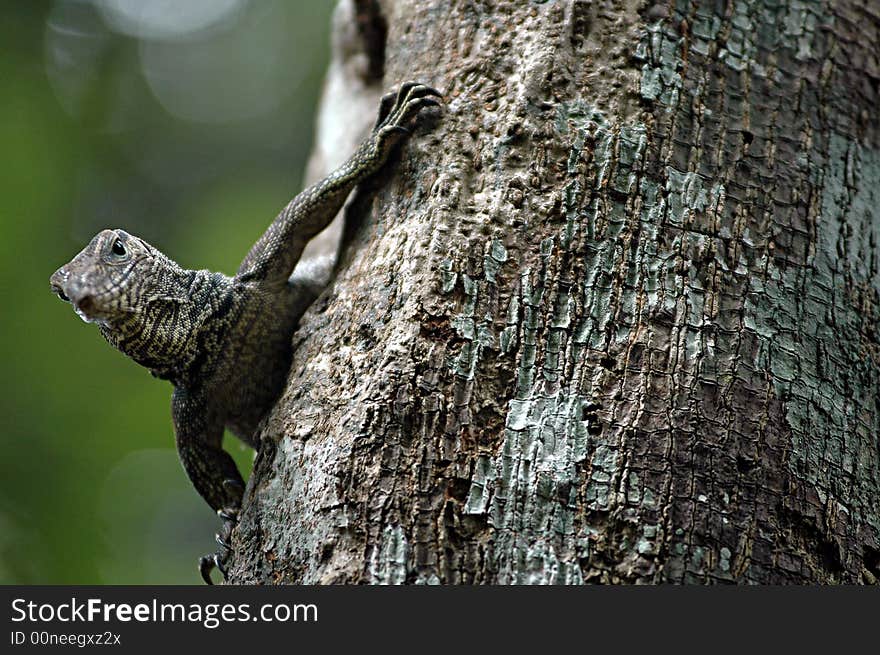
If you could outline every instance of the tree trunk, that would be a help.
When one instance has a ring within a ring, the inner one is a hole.
[[[880,578],[880,93],[880,6],[871,0],[685,2],[483,1],[364,0],[342,5],[335,21],[335,56],[323,112],[362,106],[360,125],[335,123],[336,157],[346,156],[371,120],[379,92],[411,78],[443,89],[447,107],[436,123],[418,130],[387,173],[344,253],[338,278],[302,320],[286,390],[267,421],[234,544],[231,581],[238,583],[860,583]]]

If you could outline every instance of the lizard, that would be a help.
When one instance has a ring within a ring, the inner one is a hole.
[[[301,316],[324,288],[317,279],[292,275],[306,244],[330,223],[352,190],[381,171],[393,150],[411,134],[411,126],[421,118],[420,109],[441,105],[439,91],[418,82],[407,82],[381,98],[378,116],[370,134],[340,167],[293,198],[251,248],[232,277],[214,271],[185,269],[141,238],[117,228],[100,231],[80,253],[50,276],[50,288],[61,300],[70,303],[84,321],[97,324],[101,335],[114,347],[173,386],[171,407],[176,447],[185,472],[199,494],[223,521],[216,539],[220,549],[199,559],[199,571],[206,584],[212,584],[211,572],[216,567],[226,579],[231,536],[242,502],[246,485],[233,459],[221,446],[225,428],[251,447],[259,450],[259,425],[280,395],[292,360],[292,337]]]

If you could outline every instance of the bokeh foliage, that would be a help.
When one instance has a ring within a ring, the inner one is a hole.
[[[233,9],[222,18],[193,31],[169,35],[127,33],[107,17],[108,0],[5,3],[0,13],[0,141],[4,147],[0,180],[0,250],[2,389],[0,396],[0,583],[197,583],[196,557],[213,549],[212,535],[220,522],[192,489],[176,458],[169,408],[171,388],[105,344],[94,327],[83,323],[48,291],[48,277],[103,227],[121,227],[145,238],[185,266],[230,272],[282,205],[299,189],[312,134],[313,114],[328,53],[330,2],[225,2]],[[246,474],[253,454],[228,435],[226,444]]]

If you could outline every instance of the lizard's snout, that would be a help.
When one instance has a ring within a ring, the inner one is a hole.
[[[55,294],[64,302],[70,302],[70,298],[69,298],[61,287],[53,286],[52,289]]]
[[[68,278],[68,273],[62,268],[56,271],[50,278],[50,285],[51,291],[63,301],[70,302],[71,300],[65,290],[65,284]]]
[[[62,267],[52,275],[50,279],[50,284],[52,291],[63,301],[71,303],[79,313],[90,314],[95,308],[95,304],[94,297],[86,287],[73,277]]]

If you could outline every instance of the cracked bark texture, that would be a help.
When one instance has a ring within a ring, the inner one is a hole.
[[[234,544],[231,581],[238,583],[876,583],[880,573],[880,132],[879,6],[870,0],[818,1],[524,2],[392,0],[342,3],[335,22],[335,46],[322,124],[334,128],[335,157],[345,157],[371,120],[379,92],[411,78],[444,90],[448,103],[442,119],[415,134],[383,180],[342,258],[338,279],[302,320],[286,390],[267,421]],[[333,116],[356,105],[361,120],[334,124]]]

